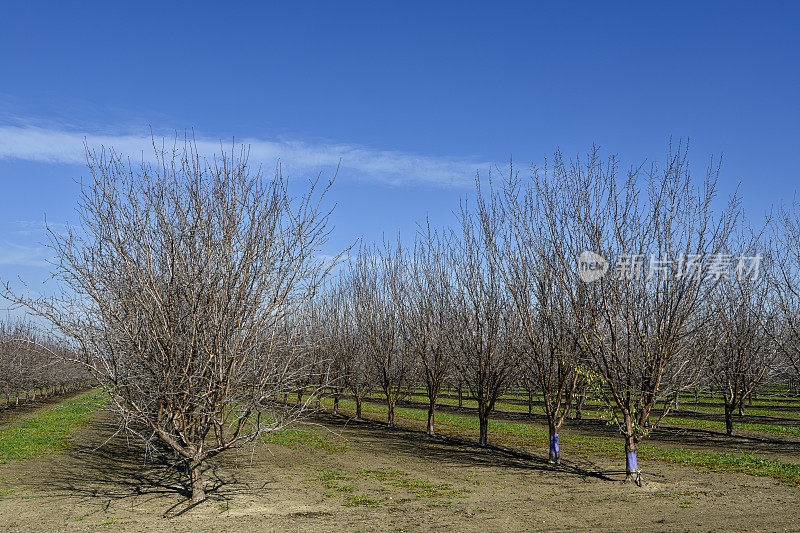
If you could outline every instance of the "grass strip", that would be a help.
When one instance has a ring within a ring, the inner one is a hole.
[[[19,422],[0,430],[0,463],[29,459],[55,452],[68,447],[77,429],[88,424],[92,412],[102,404],[99,391],[92,390],[56,405],[37,415]]]

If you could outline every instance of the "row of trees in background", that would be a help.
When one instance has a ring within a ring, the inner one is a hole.
[[[330,232],[322,201],[327,189],[314,182],[299,196],[293,196],[279,168],[272,178],[249,166],[246,149],[235,147],[210,161],[201,157],[191,139],[180,149],[154,146],[154,158],[136,165],[111,150],[87,151],[90,179],[84,180],[77,212],[81,225],[50,236],[62,294],[47,298],[30,297],[5,287],[3,296],[48,322],[69,360],[80,364],[105,391],[123,427],[150,442],[161,441],[185,464],[195,502],[205,498],[201,471],[204,461],[232,447],[257,443],[264,434],[284,428],[329,395],[337,412],[342,397],[354,398],[359,418],[365,396],[376,391],[386,400],[389,425],[395,424],[395,406],[414,388],[423,387],[428,401],[428,434],[435,435],[435,406],[446,385],[454,385],[477,402],[480,445],[489,443],[489,418],[502,393],[521,388],[540,397],[550,433],[550,460],[559,462],[558,432],[572,412],[578,416],[588,394],[599,400],[625,442],[628,478],[640,481],[636,449],[685,391],[705,387],[724,393],[727,414],[773,376],[798,371],[800,238],[797,211],[783,211],[761,231],[748,228],[736,197],[725,203],[715,196],[718,167],[713,165],[700,185],[691,180],[684,145],[668,153],[665,163],[620,170],[620,162],[593,149],[585,159],[566,160],[559,154],[524,180],[514,171],[478,184],[474,196],[462,201],[452,228],[421,227],[413,240],[364,247],[340,264],[338,276],[325,276],[338,262],[322,261],[319,254]],[[730,272],[723,268],[743,254],[762,256],[759,272]]]
[[[0,394],[4,401],[2,405],[9,406],[37,398],[53,396],[80,386],[86,386],[91,378],[82,366],[71,361],[66,347],[52,338],[39,333],[31,323],[20,320],[7,320],[0,322]]]
[[[428,433],[433,436],[436,401],[446,383],[464,386],[477,405],[480,444],[488,444],[488,420],[501,393],[523,388],[540,399],[550,433],[550,460],[559,462],[558,432],[567,418],[580,409],[588,393],[599,402],[625,442],[627,476],[640,482],[636,448],[678,403],[681,392],[708,390],[721,393],[729,435],[732,431],[733,412],[770,380],[797,376],[798,248],[797,212],[782,211],[776,222],[750,227],[736,196],[727,201],[717,198],[718,165],[712,164],[701,184],[691,181],[685,146],[678,146],[662,163],[621,171],[615,158],[602,159],[595,148],[585,159],[565,160],[558,153],[545,167],[533,169],[532,179],[521,179],[514,170],[477,188],[475,196],[462,202],[454,227],[436,230],[424,224],[413,241],[363,248],[316,299],[323,351],[331,357],[330,378],[357,400],[358,408],[368,389],[379,391],[386,398],[389,425],[394,423],[394,405],[413,388],[423,387],[428,401]]]

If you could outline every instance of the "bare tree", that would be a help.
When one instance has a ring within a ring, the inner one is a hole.
[[[489,416],[498,398],[513,379],[516,370],[515,351],[512,345],[517,336],[515,317],[506,292],[498,263],[491,258],[492,250],[503,245],[496,241],[503,238],[502,226],[504,221],[501,209],[491,194],[488,203],[483,197],[477,180],[476,211],[471,211],[466,200],[462,202],[459,218],[460,227],[452,232],[451,260],[454,281],[451,294],[453,325],[450,337],[452,364],[477,403],[479,423],[479,445],[488,445],[488,426]]]
[[[68,343],[105,391],[124,428],[149,442],[156,438],[171,448],[185,465],[190,477],[192,500],[205,499],[202,466],[210,458],[237,445],[256,442],[265,433],[282,428],[302,414],[302,406],[282,406],[273,401],[282,393],[295,391],[309,369],[296,361],[303,355],[298,347],[280,341],[297,334],[279,335],[279,330],[295,331],[298,318],[322,278],[323,270],[315,255],[329,234],[328,215],[320,203],[330,183],[320,191],[316,180],[301,198],[290,197],[279,168],[269,180],[249,166],[247,148],[235,146],[206,160],[190,139],[170,150],[154,145],[154,162],[133,163],[112,150],[86,150],[90,178],[82,182],[77,227],[69,227],[66,236],[50,231],[51,247],[57,259],[53,274],[64,290],[52,299],[13,294],[7,285],[4,295],[52,324],[63,342]]]
[[[361,420],[363,399],[372,390],[372,373],[363,338],[359,332],[356,320],[357,297],[352,288],[352,280],[347,273],[339,276],[337,283],[329,290],[326,317],[326,326],[330,332],[329,336],[332,354],[332,361],[333,413],[339,413],[339,402],[345,391],[349,391],[356,403],[356,418]]]
[[[560,452],[558,432],[569,414],[577,387],[585,380],[576,369],[579,363],[578,337],[563,287],[555,282],[563,262],[555,259],[554,254],[558,253],[542,212],[542,204],[532,188],[521,189],[517,176],[512,166],[505,182],[505,193],[502,199],[509,221],[505,248],[494,250],[521,328],[522,346],[522,382],[528,391],[530,413],[533,388],[541,393],[543,410],[547,420],[550,446],[548,459],[553,463],[559,463]]]
[[[449,302],[451,290],[451,272],[447,263],[447,243],[427,225],[424,234],[420,232],[416,241],[413,256],[401,259],[401,269],[396,277],[391,278],[391,287],[403,325],[404,343],[417,358],[428,401],[427,432],[431,436],[435,435],[434,420],[436,403],[449,368],[448,339],[452,325],[452,312]]]
[[[773,273],[771,277],[776,310],[778,314],[779,326],[776,332],[776,344],[785,362],[784,366],[790,377],[790,383],[800,383],[800,322],[798,318],[800,314],[800,205],[796,200],[792,205],[781,207],[774,225],[774,233],[771,251],[774,267]]]
[[[762,257],[762,233],[754,234],[751,230],[751,237],[745,238],[742,231],[735,234],[736,239],[726,252],[736,260],[735,275],[723,277],[710,297],[709,314],[705,321],[705,330],[712,341],[712,348],[707,375],[711,386],[722,393],[727,434],[731,435],[733,431],[733,412],[737,407],[741,416],[745,400],[752,397],[773,375],[778,352],[774,341],[778,325],[777,314],[772,303],[771,283],[772,267],[770,257]]]
[[[727,435],[731,435],[733,431],[733,411],[738,408],[741,414],[744,401],[770,378],[774,367],[777,351],[773,342],[774,335],[773,331],[776,326],[775,314],[770,308],[768,286],[766,280],[743,278],[720,284],[709,322],[714,344],[710,362],[708,375],[715,389],[722,391]]]
[[[392,286],[399,275],[402,262],[402,247],[398,244],[397,250],[393,253],[387,244],[384,254],[375,249],[361,249],[351,270],[352,286],[356,298],[355,307],[355,314],[359,332],[363,336],[366,351],[371,360],[373,373],[387,405],[387,423],[392,428],[395,423],[395,407],[398,401],[408,396],[414,368],[413,359],[404,351],[402,325],[396,300],[392,296]]]
[[[637,444],[669,413],[668,404],[697,379],[706,350],[702,348],[703,336],[697,334],[701,325],[700,306],[723,272],[711,263],[705,266],[699,261],[717,261],[734,219],[730,207],[716,220],[711,211],[719,167],[712,165],[702,186],[696,189],[690,178],[685,145],[674,151],[670,148],[664,165],[632,167],[624,178],[619,177],[617,160],[613,156],[604,163],[595,147],[585,160],[566,162],[557,152],[551,168],[534,169],[534,183],[554,250],[553,257],[562,264],[554,281],[570,305],[580,333],[580,347],[588,364],[586,371],[597,397],[603,401],[625,440],[627,479],[642,483],[636,453]],[[664,402],[665,408],[653,423],[650,419],[657,402]],[[578,280],[579,270],[588,275]]]

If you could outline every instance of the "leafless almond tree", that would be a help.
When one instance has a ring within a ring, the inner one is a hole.
[[[76,212],[79,222],[63,235],[50,231],[52,249],[57,259],[53,275],[64,290],[50,299],[14,294],[6,285],[5,296],[49,322],[103,388],[126,430],[167,444],[185,464],[190,475],[192,500],[205,499],[201,467],[208,459],[234,446],[256,442],[262,434],[282,428],[303,413],[303,407],[277,404],[278,395],[296,390],[311,370],[301,362],[302,349],[283,339],[298,339],[297,322],[325,272],[316,254],[329,235],[328,214],[320,204],[330,183],[320,189],[316,180],[300,198],[292,198],[279,168],[270,179],[249,165],[247,148],[235,146],[208,159],[202,157],[191,139],[170,149],[154,144],[154,159],[136,163],[109,149],[87,150],[89,178],[81,182],[81,196]]]
[[[333,388],[333,413],[339,413],[339,402],[345,391],[350,392],[356,403],[356,418],[361,420],[363,399],[372,389],[372,374],[364,340],[358,329],[356,314],[357,297],[352,287],[352,280],[349,273],[342,273],[328,292],[328,303],[325,322],[329,333],[332,367],[332,379],[330,383]]]
[[[708,381],[713,388],[722,392],[727,435],[731,435],[733,431],[733,411],[738,408],[741,416],[745,399],[749,398],[775,374],[778,351],[775,342],[778,329],[778,315],[774,306],[771,281],[773,273],[771,258],[762,253],[766,248],[762,241],[762,234],[752,234],[746,238],[743,231],[736,231],[726,253],[732,257],[740,257],[735,274],[722,278],[710,296],[704,330],[711,340],[711,355],[707,371]],[[754,260],[758,262],[757,268],[748,263]]]
[[[395,407],[398,401],[408,396],[414,369],[413,357],[404,350],[402,329],[403,325],[396,300],[393,296],[392,287],[401,272],[403,248],[398,244],[397,251],[392,251],[388,244],[383,252],[373,248],[361,249],[351,269],[352,285],[355,298],[355,314],[359,332],[363,337],[366,351],[372,363],[373,374],[387,404],[387,423],[391,428],[395,423]]]
[[[533,188],[522,188],[512,166],[505,181],[505,190],[502,200],[509,222],[505,248],[494,250],[521,328],[521,380],[528,390],[529,397],[535,388],[541,395],[543,408],[548,424],[550,448],[548,457],[552,463],[559,463],[560,452],[558,432],[570,412],[576,389],[586,379],[575,369],[579,364],[578,336],[563,286],[555,281],[564,262],[556,260],[554,254],[558,253],[542,212],[542,207]]]
[[[597,396],[606,404],[609,417],[616,423],[625,441],[627,479],[641,483],[635,447],[669,411],[668,405],[698,378],[707,350],[703,348],[704,337],[697,334],[701,326],[701,306],[725,270],[715,266],[733,223],[733,208],[726,208],[718,218],[711,214],[719,165],[710,165],[705,182],[697,188],[689,175],[686,146],[670,147],[664,164],[634,166],[621,177],[615,156],[603,161],[595,147],[584,160],[565,161],[559,153],[541,169],[534,169],[533,181],[554,250],[553,257],[562,263],[554,282],[568,301],[580,332],[580,348],[589,364],[586,370]],[[664,402],[665,408],[653,423],[650,419],[657,402]],[[599,275],[579,279],[579,269],[596,270]]]
[[[480,182],[476,180],[476,208],[472,211],[467,201],[463,200],[459,216],[459,226],[451,231],[451,263],[453,270],[451,301],[454,327],[450,336],[452,365],[468,388],[471,396],[477,402],[479,423],[479,445],[488,445],[488,421],[497,399],[514,379],[517,366],[515,343],[518,333],[513,312],[498,263],[492,257],[493,250],[503,245],[496,241],[503,238],[504,216],[493,194],[489,194],[489,201],[482,196]]]
[[[778,314],[779,326],[776,336],[776,344],[783,358],[786,370],[795,384],[800,382],[800,314],[800,204],[796,201],[789,206],[782,207],[778,214],[774,229],[774,235],[771,254],[774,266],[772,280],[775,305]]]
[[[416,356],[428,401],[427,432],[431,436],[435,435],[434,425],[435,407],[449,368],[448,340],[453,324],[452,309],[449,303],[451,291],[451,271],[447,262],[447,243],[427,225],[418,235],[412,256],[401,258],[401,269],[396,277],[391,278],[391,287],[403,325],[404,344]]]

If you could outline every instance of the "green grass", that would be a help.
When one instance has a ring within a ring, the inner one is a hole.
[[[320,469],[317,478],[312,480],[320,483],[328,490],[327,497],[334,497],[339,493],[343,494],[342,505],[348,507],[360,506],[373,507],[389,503],[394,507],[423,499],[431,507],[452,507],[452,501],[444,498],[464,497],[468,490],[464,489],[455,489],[448,483],[433,483],[424,479],[416,478],[401,470],[382,468],[380,469],[363,469],[352,471],[337,469]],[[380,499],[372,496],[373,491],[381,495]]]
[[[89,422],[91,413],[102,404],[98,391],[90,391],[77,397],[54,406],[38,415],[19,422],[0,430],[0,463],[28,459],[52,453],[67,447],[74,436],[75,431]]]
[[[333,453],[346,451],[348,447],[346,442],[342,439],[338,437],[332,438],[326,435],[322,435],[318,431],[295,429],[291,428],[272,432],[267,434],[264,439],[264,443],[284,446],[295,449],[300,448],[322,450],[329,453]]]
[[[734,421],[733,430],[744,430],[779,435],[784,435],[796,437],[800,437],[800,427],[776,425],[772,424],[744,423],[739,423]],[[662,420],[662,424],[675,425],[685,427],[689,427],[705,429],[722,430],[726,429],[725,422],[721,421],[698,419],[692,419],[673,417],[667,417]]]
[[[784,484],[794,486],[800,486],[800,464],[783,462],[756,457],[748,453],[729,453],[665,449],[650,445],[643,445],[640,449],[639,455],[641,459],[659,461],[697,467],[704,467],[717,472],[734,472],[763,477],[770,477]]]

